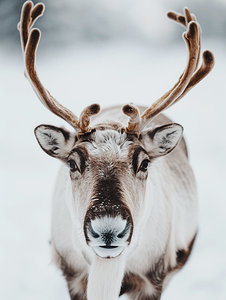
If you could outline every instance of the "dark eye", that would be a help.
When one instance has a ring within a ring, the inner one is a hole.
[[[68,164],[72,172],[74,172],[78,170],[77,164],[76,164],[74,160],[70,160],[69,159]]]
[[[140,166],[139,171],[147,171],[148,166],[150,161],[147,159],[143,161]]]

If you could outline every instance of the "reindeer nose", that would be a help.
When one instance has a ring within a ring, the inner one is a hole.
[[[105,217],[105,218],[93,220],[89,222],[89,227],[88,229],[91,236],[95,239],[99,239],[99,238],[107,245],[109,245],[115,241],[115,240],[124,238],[128,232],[130,228],[130,224],[129,221],[123,220],[120,217],[119,221],[118,219],[109,218]]]
[[[117,229],[115,226],[109,226],[109,228],[104,226],[103,228],[97,229],[96,228],[97,232],[93,229],[92,222],[95,223],[92,221],[90,222],[89,223],[89,233],[90,233],[92,237],[96,239],[101,238],[103,242],[107,245],[109,245],[113,242],[118,239],[121,239],[125,237],[129,230],[130,226],[129,222],[127,221],[124,229],[120,232],[121,226],[119,225]]]
[[[89,222],[88,227],[88,232],[87,232],[89,239],[89,245],[92,247],[96,254],[102,257],[115,257],[119,255],[128,244],[128,240],[130,235],[130,224],[128,220],[124,220],[119,216],[114,218],[106,216],[102,218],[98,218]]]

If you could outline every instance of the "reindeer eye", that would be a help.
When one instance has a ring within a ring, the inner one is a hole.
[[[70,160],[69,159],[68,164],[72,172],[74,172],[78,170],[77,164],[76,164],[74,160]]]
[[[140,166],[139,171],[145,171],[143,172],[147,171],[148,165],[150,161],[147,159],[143,161]]]

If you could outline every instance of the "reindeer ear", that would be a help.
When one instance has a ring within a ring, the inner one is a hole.
[[[157,127],[152,130],[146,131],[141,133],[141,140],[144,144],[146,150],[151,157],[158,157],[166,155],[169,153],[176,147],[180,140],[182,136],[183,132],[183,128],[181,125],[174,123],[170,124],[169,124]]]
[[[66,160],[70,151],[71,151],[76,140],[76,133],[73,134],[69,132],[64,129],[49,125],[41,125],[37,127],[36,127],[34,132],[39,144],[44,151],[51,156],[58,158],[62,160]]]

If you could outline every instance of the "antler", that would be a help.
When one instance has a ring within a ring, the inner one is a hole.
[[[126,127],[126,132],[128,133],[135,134],[138,138],[139,136],[139,128],[141,121],[140,113],[139,109],[135,105],[131,103],[132,104],[130,104],[123,106],[122,110],[124,113],[125,114],[130,117],[127,128]]]
[[[141,132],[144,127],[148,125],[158,114],[172,105],[181,99],[186,93],[206,76],[210,72],[213,67],[214,63],[214,58],[213,54],[209,51],[204,51],[202,57],[203,61],[199,69],[198,68],[199,61],[201,48],[201,29],[199,25],[196,20],[196,18],[192,13],[191,15],[189,11],[186,7],[184,10],[185,15],[184,16],[174,12],[170,12],[166,15],[171,19],[186,27],[187,31],[182,35],[185,41],[188,48],[188,54],[189,54],[187,66],[176,84],[171,90],[166,93],[149,108],[144,111],[142,115],[138,118],[139,111],[135,114],[130,115],[127,111],[132,111],[135,109],[129,105],[123,107],[123,112],[130,116],[130,120],[126,129],[126,132],[137,135],[137,132]]]
[[[68,109],[66,108],[57,101],[42,84],[37,74],[35,66],[35,60],[37,48],[40,40],[41,34],[40,30],[36,28],[32,29],[35,22],[39,17],[43,15],[45,7],[43,3],[39,3],[34,6],[30,0],[24,3],[22,10],[20,22],[18,25],[18,30],[20,31],[21,43],[25,66],[25,76],[30,82],[35,92],[43,105],[56,115],[63,119],[72,126],[75,130],[79,131],[79,135],[81,135],[91,131],[92,130],[89,126],[91,116],[96,114],[100,111],[100,107],[98,104],[94,104],[84,109],[79,118]]]

